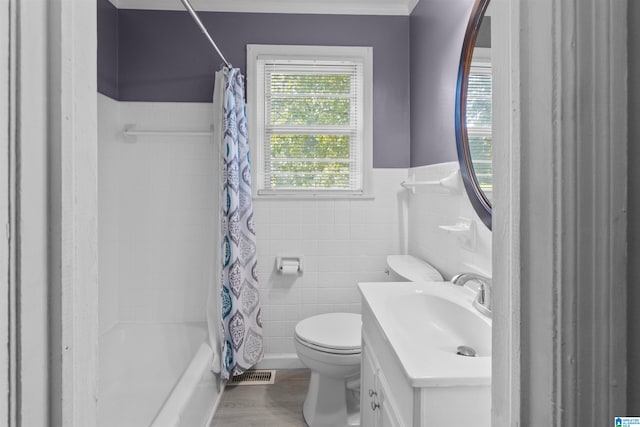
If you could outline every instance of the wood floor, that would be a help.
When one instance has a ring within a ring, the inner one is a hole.
[[[303,403],[308,387],[310,374],[308,370],[277,370],[275,384],[269,385],[257,385],[227,386],[224,391],[218,408],[211,426],[216,427],[306,427],[302,412]]]

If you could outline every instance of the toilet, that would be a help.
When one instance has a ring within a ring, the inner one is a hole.
[[[303,407],[303,413],[306,423],[311,427],[356,427],[360,425],[359,406],[359,388],[361,353],[361,315],[352,313],[328,313],[309,317],[299,322],[295,328],[295,346],[299,360],[311,371],[310,383]],[[392,281],[443,281],[441,274],[430,264],[409,255],[389,255],[387,259],[388,270]]]

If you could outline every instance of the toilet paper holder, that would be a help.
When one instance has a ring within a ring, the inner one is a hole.
[[[297,255],[293,255],[281,254],[276,256],[276,267],[279,273],[284,275],[291,274],[299,274],[303,272],[303,256]]]

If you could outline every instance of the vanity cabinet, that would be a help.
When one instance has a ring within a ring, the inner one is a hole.
[[[438,385],[436,380],[432,385],[416,385],[416,381],[408,377],[399,358],[373,313],[365,302],[362,309],[362,349],[360,406],[362,427],[443,427],[453,425],[472,425],[478,427],[490,427],[490,385],[474,386]],[[407,330],[401,333],[412,334],[420,329],[419,325],[407,325]],[[426,358],[425,363],[430,363]]]

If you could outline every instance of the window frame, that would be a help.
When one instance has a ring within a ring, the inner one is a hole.
[[[373,47],[335,46],[278,45],[247,44],[247,110],[252,166],[253,198],[282,198],[286,199],[305,198],[327,198],[331,199],[350,198],[370,198],[372,162],[372,123]],[[361,174],[362,190],[301,189],[264,189],[264,176],[265,156],[263,143],[265,134],[264,123],[264,75],[260,74],[259,61],[270,59],[293,61],[315,61],[360,62],[363,66],[362,106],[362,143],[360,149]]]

